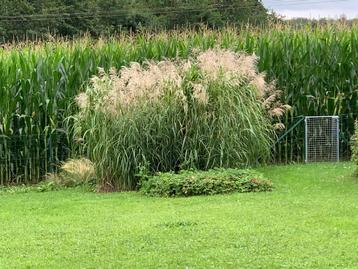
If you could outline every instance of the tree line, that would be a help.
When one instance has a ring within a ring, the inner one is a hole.
[[[269,15],[260,0],[140,0],[0,0],[0,37],[2,42],[7,41],[40,38],[50,35],[63,36],[74,36],[86,33],[96,36],[125,32],[136,32],[142,30],[166,30],[185,27],[195,27],[202,25],[212,28],[219,28],[228,24],[238,26],[242,24],[262,24],[266,22]]]

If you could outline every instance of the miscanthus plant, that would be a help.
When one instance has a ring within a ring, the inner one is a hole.
[[[108,74],[101,70],[98,76],[93,77],[90,85],[85,92],[76,97],[81,112],[74,116],[74,131],[84,153],[93,161],[99,183],[104,189],[129,190],[136,188],[138,179],[135,175],[141,170],[150,173],[161,171],[175,171],[194,168],[204,170],[216,167],[242,167],[255,164],[259,160],[265,160],[269,154],[275,126],[272,126],[272,117],[279,117],[289,108],[279,102],[279,93],[272,84],[267,84],[263,74],[259,74],[256,67],[257,57],[244,54],[237,54],[227,50],[211,49],[192,56],[189,60],[168,60],[159,62],[133,63],[119,71],[113,70]]]

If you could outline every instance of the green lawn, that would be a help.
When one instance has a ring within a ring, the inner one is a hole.
[[[341,164],[301,165],[283,167],[269,167],[260,169],[265,175],[273,180],[276,189],[271,193],[258,193],[172,199],[148,198],[135,193],[98,194],[75,190],[41,193],[0,193],[0,268],[358,268],[358,181],[349,176],[353,173],[353,165],[346,163]]]

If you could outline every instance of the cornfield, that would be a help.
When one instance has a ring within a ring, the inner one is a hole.
[[[76,113],[77,109],[73,98],[86,87],[90,77],[98,72],[98,67],[102,67],[107,71],[112,67],[128,66],[131,62],[142,62],[148,59],[161,60],[168,58],[185,58],[198,48],[202,50],[218,47],[255,54],[259,56],[259,69],[267,74],[268,80],[275,80],[278,88],[283,91],[283,102],[292,105],[292,110],[286,115],[285,124],[289,128],[302,115],[343,115],[347,127],[342,134],[342,140],[346,144],[353,133],[355,116],[358,111],[358,27],[331,26],[301,29],[297,30],[280,26],[267,30],[228,29],[220,31],[175,32],[152,35],[125,36],[103,40],[94,40],[87,38],[70,41],[61,40],[45,43],[31,43],[6,46],[0,49],[0,184],[22,184],[35,183],[46,173],[55,171],[58,162],[69,157],[74,143],[66,125],[71,124],[71,120],[65,121],[67,117]],[[280,162],[302,161],[302,131],[298,129],[276,146],[273,159]]]

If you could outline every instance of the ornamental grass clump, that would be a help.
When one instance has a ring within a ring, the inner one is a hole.
[[[95,172],[93,163],[89,160],[84,158],[78,159],[69,159],[65,162],[61,163],[58,173],[51,173],[46,176],[46,180],[39,185],[44,188],[53,186],[58,188],[61,187],[72,187],[90,185],[94,185],[95,181]]]
[[[281,104],[279,100],[280,92],[275,89],[274,84],[266,83],[263,74],[258,73],[256,66],[257,58],[251,55],[239,54],[226,50],[213,49],[196,54],[187,60],[168,60],[157,62],[133,63],[117,72],[114,68],[107,74],[101,69],[98,76],[92,78],[91,83],[87,90],[76,98],[81,110],[74,117],[74,132],[84,153],[94,163],[99,185],[105,190],[134,190],[138,183],[137,173],[144,170],[151,174],[158,172],[177,171],[184,169],[193,169],[206,170],[217,167],[245,167],[267,159],[269,155],[274,129],[271,118],[279,118],[289,107]]]

